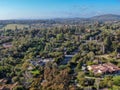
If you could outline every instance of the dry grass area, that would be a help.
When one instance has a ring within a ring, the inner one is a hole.
[[[4,30],[5,29],[6,30],[8,29],[15,30],[17,26],[18,29],[28,28],[29,26],[30,25],[18,24],[9,24],[2,28]]]
[[[98,55],[95,57],[107,58],[105,59],[110,59],[110,55],[109,54],[106,54],[102,55]]]

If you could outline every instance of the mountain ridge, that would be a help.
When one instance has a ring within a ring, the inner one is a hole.
[[[23,23],[21,24],[30,23],[40,23],[55,24],[57,23],[62,24],[73,24],[84,23],[88,23],[98,21],[99,22],[114,21],[120,21],[120,15],[112,14],[103,14],[105,15],[92,16],[94,17],[86,18],[81,18],[77,17],[73,18],[61,18],[47,19],[28,19],[18,20],[20,19],[14,20],[0,20],[0,24],[17,23]]]
[[[120,15],[112,14],[103,14],[105,15],[94,16],[89,19],[101,21],[113,21],[118,20],[116,21],[120,20]]]

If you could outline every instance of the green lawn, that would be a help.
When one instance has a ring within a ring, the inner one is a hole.
[[[35,76],[40,74],[40,71],[38,70],[34,70],[30,72],[34,75],[35,75]]]

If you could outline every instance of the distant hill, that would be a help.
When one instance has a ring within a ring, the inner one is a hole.
[[[88,18],[78,18],[80,17],[76,18],[66,18],[62,19],[64,18],[59,19],[55,19],[55,21],[59,21],[64,22],[65,21],[70,23],[71,22],[86,22],[99,21],[104,21],[102,22],[107,21],[120,21],[120,15],[110,14],[104,14],[106,15],[101,15]]]
[[[96,16],[90,18],[91,20],[104,21],[119,21],[120,19],[120,15],[108,14],[104,15]]]
[[[108,14],[104,14],[106,15],[101,15],[88,18],[68,18],[64,19],[66,18],[62,19],[64,18],[58,19],[53,19],[57,22],[62,23],[91,23],[95,21],[105,22],[108,21],[120,21],[120,15]]]
[[[95,21],[105,22],[108,21],[120,21],[120,15],[108,14],[104,14],[106,15],[93,16],[95,17],[87,18],[78,18],[80,17],[72,18],[61,18],[47,19],[28,19],[24,20],[26,19],[22,20],[0,20],[0,24],[2,25],[6,24],[4,25],[9,24],[31,24],[35,23],[33,24],[37,23],[52,24],[57,24],[55,23],[60,24],[74,24],[89,23],[93,23]]]

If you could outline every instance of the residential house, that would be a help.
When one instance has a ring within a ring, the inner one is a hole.
[[[115,65],[111,63],[104,63],[106,64],[101,64],[89,66],[87,66],[88,70],[93,72],[95,75],[98,74],[120,74],[120,68]]]
[[[120,53],[118,53],[116,58],[119,59],[120,59]]]
[[[8,80],[6,79],[0,79],[0,85],[6,84]]]
[[[45,59],[41,58],[36,59],[38,60],[31,60],[30,63],[34,66],[43,66],[48,62],[53,62],[55,60],[51,58],[43,58]]]
[[[0,79],[0,90],[13,90],[13,88],[14,88],[19,84],[17,82],[13,84],[7,84],[7,81],[9,80],[5,79]]]
[[[4,43],[3,46],[5,48],[11,48],[13,46],[12,43]]]

